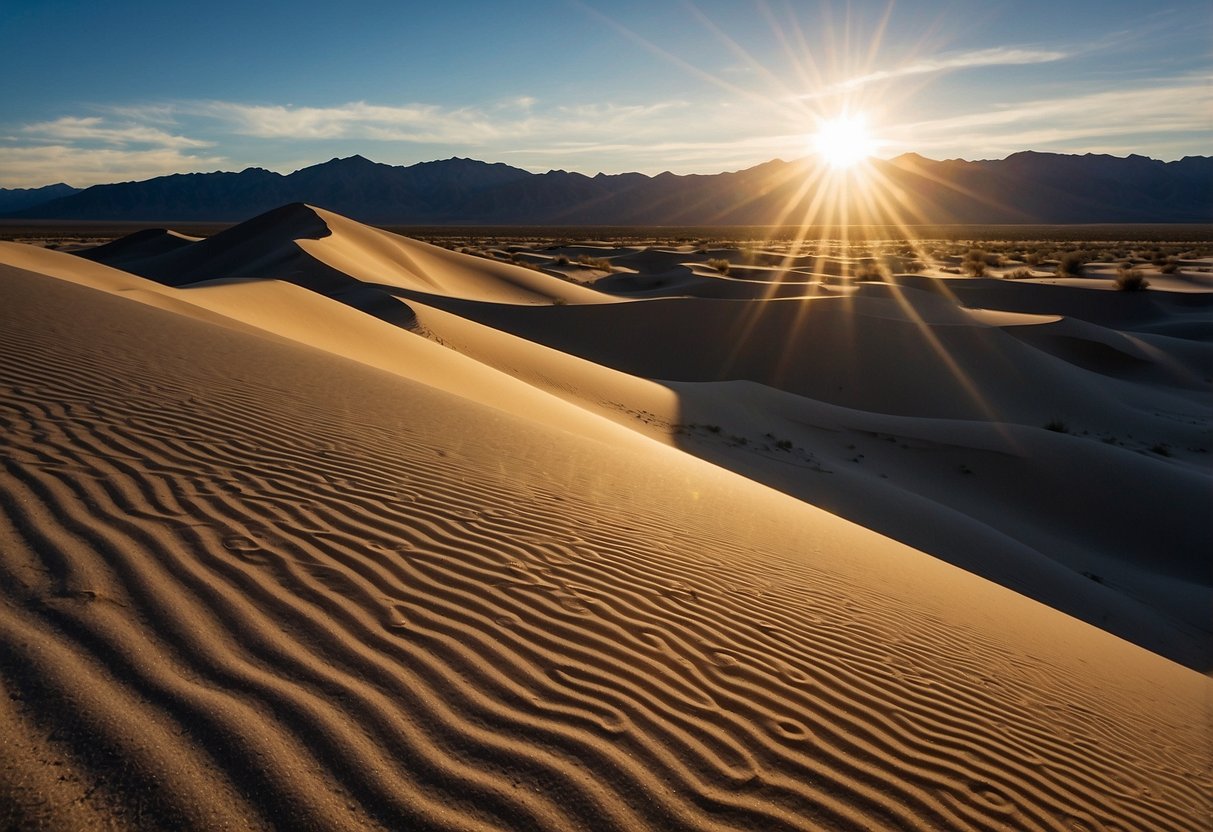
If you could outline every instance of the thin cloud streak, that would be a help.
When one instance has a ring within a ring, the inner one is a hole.
[[[224,122],[237,134],[262,139],[365,139],[384,141],[478,145],[535,136],[601,131],[605,125],[644,122],[656,114],[681,106],[678,101],[635,106],[603,104],[559,107],[542,114],[536,112],[537,99],[523,96],[489,110],[470,108],[449,109],[429,104],[386,106],[357,102],[331,107],[300,107],[251,105],[228,102],[208,102],[181,105],[180,112]]]
[[[891,144],[926,154],[941,148],[971,156],[979,152],[1012,152],[1025,149],[1046,149],[1085,139],[1139,134],[1154,137],[1164,134],[1213,132],[1206,114],[1213,109],[1213,77],[1172,79],[1170,84],[1133,90],[1112,90],[1053,99],[1041,99],[964,115],[919,122],[898,127]]]
[[[855,90],[872,83],[906,77],[948,71],[997,66],[1027,65],[1053,62],[1070,57],[1065,52],[1024,48],[1000,47],[942,56],[936,58],[919,60],[899,67],[875,71],[856,76],[831,85],[825,89],[796,96],[799,100],[808,100]]]
[[[115,145],[142,144],[165,148],[200,148],[212,146],[211,142],[175,135],[153,127],[130,123],[107,127],[101,117],[62,117],[56,120],[25,125],[20,129],[23,134],[45,141],[92,141]]]
[[[0,169],[13,173],[6,175],[2,187],[36,187],[62,182],[79,187],[96,184],[145,179],[157,176],[181,173],[215,171],[225,166],[229,160],[221,156],[202,156],[183,153],[177,149],[163,148],[140,150],[113,148],[84,149],[60,144],[23,147],[0,147]]]
[[[1069,57],[1066,52],[1007,48],[993,48],[953,56],[921,61],[891,70],[878,71],[847,80],[842,86],[852,87],[889,78],[930,73],[956,69],[1048,63]]]

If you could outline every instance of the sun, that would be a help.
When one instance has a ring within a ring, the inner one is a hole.
[[[812,137],[813,148],[833,169],[844,169],[850,167],[872,155],[874,148],[874,141],[867,127],[866,120],[861,116],[840,116],[820,122],[817,133]]]

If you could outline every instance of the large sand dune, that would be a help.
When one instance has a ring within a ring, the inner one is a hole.
[[[5,468],[0,482],[0,740],[0,812],[12,828],[809,829],[1201,830],[1213,812],[1213,685],[1208,678],[1208,464],[1195,448],[1208,424],[1205,344],[1156,332],[1171,300],[1160,291],[1128,325],[1013,299],[964,310],[938,292],[874,285],[800,300],[616,299],[536,271],[454,254],[295,205],[202,242],[151,238],[110,249],[128,271],[26,246],[0,245],[0,408]],[[1165,458],[1133,443],[1169,442]],[[1069,434],[1042,427],[1064,417]]]

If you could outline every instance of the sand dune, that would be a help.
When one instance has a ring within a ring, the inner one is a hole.
[[[0,488],[0,675],[9,694],[0,704],[0,808],[14,828],[807,829],[1200,829],[1210,820],[1213,762],[1208,677],[972,573],[982,567],[1107,616],[1141,642],[1168,642],[1195,667],[1208,635],[1159,608],[1171,597],[1181,619],[1208,597],[1209,580],[1193,547],[1208,543],[1207,515],[1184,517],[1209,492],[1207,465],[1184,445],[1200,433],[1202,344],[1026,308],[973,314],[922,290],[761,301],[617,300],[540,273],[404,241],[321,212],[290,208],[219,236],[136,259],[131,269],[191,288],[174,288],[68,255],[0,245],[0,414],[5,452]],[[384,293],[408,315],[403,328],[334,301],[340,279]],[[966,572],[892,538],[916,527],[970,543]],[[838,491],[841,513],[866,503],[877,532],[812,506]],[[1175,443],[1168,458],[1127,445],[1129,428]],[[1068,435],[1042,427],[1052,402],[1065,402]],[[1107,481],[1149,484],[1109,508]],[[911,361],[918,387],[873,362]],[[945,355],[979,388],[958,387]],[[1165,535],[1118,515],[1158,518]],[[1081,436],[1110,430],[1124,446]]]
[[[292,281],[318,291],[342,288],[352,281],[371,286],[382,285],[433,292],[456,297],[513,303],[602,302],[606,299],[599,293],[524,267],[467,257],[434,246],[375,229],[312,206],[297,204],[282,207],[191,246],[136,260],[123,259],[124,269],[175,286],[216,278],[272,278]],[[107,264],[117,259],[97,251],[93,257]]]

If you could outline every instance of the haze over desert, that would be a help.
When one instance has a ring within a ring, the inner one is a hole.
[[[132,3],[14,8],[4,72],[30,81],[5,93],[0,150],[0,824],[3,829],[628,830],[1204,830],[1213,826],[1213,195],[1207,56],[1213,16],[1198,4],[862,4],[542,4],[523,9],[459,0],[441,8],[214,5],[185,23],[175,10]]]

